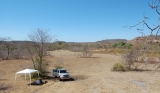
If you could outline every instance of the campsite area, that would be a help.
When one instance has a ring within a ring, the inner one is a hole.
[[[49,52],[52,54],[46,59],[50,60],[50,64],[48,68],[48,71],[50,71],[50,77],[51,75],[52,69],[54,69],[58,59],[62,59],[63,61],[64,67],[70,74],[73,80],[67,81],[60,81],[57,79],[49,78],[42,81],[47,81],[47,83],[39,86],[32,85],[34,86],[27,85],[29,84],[29,79],[25,80],[23,75],[19,74],[15,83],[14,85],[15,74],[16,72],[27,68],[33,68],[31,60],[4,60],[0,61],[0,83],[1,89],[0,93],[159,93],[160,89],[159,87],[160,83],[160,72],[158,69],[154,74],[153,71],[137,71],[119,72],[111,71],[113,64],[122,61],[121,57],[120,55],[100,54],[96,53],[90,58],[80,58],[76,56],[79,52],[71,52],[67,50],[56,50],[58,51]],[[154,65],[149,65],[149,68],[153,70]],[[7,88],[2,90],[2,86],[3,87]]]

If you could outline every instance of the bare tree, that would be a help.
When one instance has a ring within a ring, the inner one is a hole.
[[[89,49],[91,49],[89,45],[87,44],[82,47],[82,52],[81,50],[82,56],[80,57],[84,57],[87,58],[92,56],[93,54],[93,52]]]
[[[148,51],[152,48],[150,47],[154,45],[153,44],[159,40],[158,35],[159,35],[160,27],[160,11],[159,13],[160,7],[160,0],[152,0],[151,4],[150,2],[148,3],[149,7],[150,7],[154,10],[155,10],[156,13],[158,17],[157,18],[158,22],[155,26],[155,23],[154,25],[150,25],[149,23],[150,19],[149,17],[145,16],[145,14],[143,14],[143,20],[132,26],[124,26],[131,29],[136,27],[139,26],[143,26],[140,28],[138,27],[137,30],[140,34],[141,33],[144,40],[143,39],[143,44],[140,48],[138,52],[139,53],[145,54],[147,58],[148,57],[149,59]],[[150,32],[150,34],[146,36],[145,35],[144,30],[145,32],[145,28],[147,28]],[[147,64],[150,62],[147,62],[151,60],[147,60],[146,62],[145,60],[146,70],[147,68]],[[139,42],[135,42],[138,44],[139,44]],[[159,45],[158,47],[160,47]]]
[[[48,43],[52,41],[52,37],[50,33],[49,34],[49,30],[44,30],[39,28],[33,31],[33,32],[28,35],[29,39],[33,42],[29,43],[31,44],[27,46],[27,49],[31,58],[35,69],[37,69],[43,74],[44,71],[45,73],[45,68],[43,67],[47,64],[45,64],[46,60],[45,59],[47,44]]]
[[[27,42],[26,41],[25,47],[28,52],[29,56],[29,58],[32,60],[33,66],[36,70],[37,69],[35,57],[34,46],[35,45]]]
[[[11,38],[9,37],[5,38],[0,38],[1,43],[0,52],[0,57],[1,55],[2,59],[4,59],[8,60],[10,56],[10,55],[13,51],[13,50],[17,49],[16,48],[12,42],[10,42]]]

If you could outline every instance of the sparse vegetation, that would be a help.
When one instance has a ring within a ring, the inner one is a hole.
[[[134,63],[134,62],[138,61],[138,57],[143,57],[141,56],[146,57],[143,59],[149,59],[145,61],[144,62],[145,66],[146,64],[146,69],[147,71],[147,67],[148,63],[152,63],[153,60],[150,60],[150,56],[152,55],[149,54],[153,54],[152,57],[153,55],[156,59],[156,57],[159,58],[160,54],[159,50],[160,48],[159,43],[158,45],[159,41],[159,36],[158,36],[160,28],[159,21],[158,21],[158,24],[153,26],[149,23],[150,18],[146,16],[145,15],[144,13],[143,17],[144,19],[136,24],[132,26],[125,26],[131,29],[138,26],[137,31],[142,34],[142,37],[137,38],[135,43],[134,46],[139,46],[136,48],[137,47],[132,48],[132,50],[126,59],[129,69]],[[160,4],[160,0],[153,0],[152,3],[148,3],[149,7],[155,10],[156,10],[157,16],[158,14],[157,21],[158,19],[159,20],[160,14],[159,9],[160,5],[158,4]],[[145,36],[144,37],[145,33],[145,28],[149,29],[150,32],[149,35]],[[142,27],[138,27],[140,26],[142,26]],[[154,53],[153,51],[154,49]],[[157,51],[159,52],[156,52]],[[155,55],[157,56],[154,56]]]
[[[115,71],[127,71],[126,65],[122,63],[115,63],[113,66],[112,70]]]
[[[10,43],[11,38],[7,37],[9,38],[2,38],[0,39],[1,43],[0,48],[0,55],[3,60],[8,60],[11,54],[15,49],[16,51],[16,49],[15,45],[11,42]]]
[[[90,49],[89,45],[84,45],[86,46],[83,46],[81,53],[82,53],[81,57],[87,58],[92,56],[93,54],[93,53]]]
[[[159,82],[156,81],[160,79],[159,78],[160,74],[158,72],[153,74],[152,73],[153,77],[150,77],[151,73],[154,71],[153,66],[149,67],[147,71],[146,70],[144,74],[143,70],[145,70],[145,68],[141,69],[139,69],[140,73],[130,72],[127,69],[125,64],[121,63],[121,56],[119,55],[115,55],[103,54],[95,53],[94,57],[99,57],[97,58],[75,58],[74,53],[66,50],[58,50],[56,51],[52,51],[52,53],[50,53],[55,55],[53,56],[48,56],[46,57],[50,60],[54,60],[54,62],[51,62],[49,66],[46,68],[49,68],[51,74],[52,70],[56,64],[56,60],[60,62],[65,61],[64,67],[71,73],[71,77],[73,78],[73,81],[59,82],[57,78],[53,78],[49,76],[44,79],[50,83],[48,83],[38,87],[34,86],[28,86],[26,85],[30,82],[28,80],[24,80],[24,75],[23,75],[17,79],[21,79],[20,80],[16,82],[15,87],[13,84],[13,79],[15,74],[14,72],[19,70],[22,69],[22,65],[27,65],[32,66],[32,63],[28,60],[5,60],[0,62],[1,70],[6,72],[8,74],[4,75],[1,75],[2,78],[6,77],[7,81],[7,83],[11,85],[14,89],[7,88],[9,89],[5,90],[4,89],[5,93],[7,90],[13,92],[11,91],[18,93],[28,92],[28,91],[32,93],[33,91],[37,90],[37,92],[56,91],[62,91],[64,92],[68,90],[72,92],[77,92],[82,91],[87,87],[88,87],[92,89],[93,86],[97,86],[102,87],[101,91],[108,91],[108,89],[112,90],[113,87],[108,87],[106,90],[106,86],[102,85],[107,81],[107,84],[112,84],[117,89],[125,88],[133,85],[131,81],[137,80],[138,81],[143,81],[147,83],[151,82],[155,84],[148,84],[147,87],[153,87],[152,91],[156,92],[160,90],[154,86],[158,87],[159,83]],[[138,86],[133,87],[136,88],[133,90],[141,90]],[[57,85],[62,86],[62,87],[52,88]],[[78,86],[82,86],[77,90],[74,89],[76,86],[78,89]],[[115,69],[115,72],[111,71],[111,67]],[[127,71],[127,73],[121,73],[121,71]],[[89,89],[88,88],[84,91],[89,91]],[[132,87],[127,89],[132,90]],[[34,82],[36,78],[32,80]],[[64,90],[62,90],[62,88],[64,86]],[[6,69],[6,68],[10,68],[11,69]],[[73,90],[69,89],[73,88]],[[59,54],[62,53],[63,55]],[[59,60],[62,59],[64,60]],[[121,82],[124,81],[126,82]],[[146,90],[149,91],[151,90]]]
[[[0,92],[3,92],[9,89],[10,88],[12,87],[5,82],[4,82],[0,84]],[[10,93],[9,90],[8,92]]]
[[[114,49],[110,48],[112,49],[107,49],[101,53],[111,54],[115,54],[113,55],[120,54],[121,55],[126,54],[131,50],[127,49]]]
[[[143,35],[132,40],[120,39],[110,39],[94,42],[78,42],[52,41],[54,37],[50,34],[48,29],[35,29],[28,35],[29,41],[15,41],[8,37],[0,37],[0,92],[7,93],[55,93],[53,92],[62,93],[110,93],[131,93],[136,92],[155,93],[159,93],[160,77],[159,71],[157,71],[160,67],[160,11],[160,0],[152,0],[152,3],[148,2],[149,7],[155,10],[158,19],[156,24],[150,25],[149,21],[156,22],[143,14],[143,20],[132,26],[124,26],[130,29],[137,27],[137,31]],[[97,38],[103,38],[104,36],[111,35],[117,36],[120,32],[114,34],[109,31],[116,32],[119,26],[114,24],[122,23],[121,21],[126,20],[116,14],[122,13],[126,15],[128,10],[134,13],[138,11],[130,10],[128,4],[137,4],[135,6],[139,8],[146,8],[138,5],[144,3],[143,1],[140,3],[136,1],[129,3],[121,1],[117,3],[118,0],[113,2],[104,2],[98,3],[94,1],[92,2],[85,2],[84,6],[81,1],[69,3],[65,0],[63,3],[59,2],[52,3],[40,2],[41,3],[32,2],[32,4],[23,2],[13,4],[12,2],[2,2],[2,12],[4,19],[2,21],[2,32],[11,30],[15,31],[19,25],[22,31],[35,24],[39,25],[43,27],[52,26],[54,30],[59,30],[58,34],[62,34],[69,35],[73,37],[79,36],[78,39],[82,37],[85,41],[87,35],[88,41],[92,39],[91,35],[95,34]],[[40,77],[36,73],[25,75],[26,80],[24,80],[23,76],[19,76],[20,80],[18,80],[17,85],[13,84],[14,76],[16,81],[15,73],[19,70],[31,67],[39,71]],[[47,83],[39,86],[28,86],[28,80],[33,81],[38,79],[43,79],[47,80]],[[56,71],[60,73],[55,76],[53,72],[57,72],[52,69],[59,69],[64,67],[68,70]],[[54,77],[59,77],[60,80],[64,78],[69,77],[67,81],[63,82],[59,81]],[[33,14],[25,17],[23,16],[28,13],[32,13]],[[145,30],[149,31],[149,35],[144,33]],[[134,17],[127,17],[127,23],[129,19]],[[50,23],[43,26],[42,23]],[[117,8],[122,9],[119,13]],[[36,21],[31,24],[28,23],[32,21]],[[108,12],[110,8],[112,8],[111,12]],[[97,31],[107,31],[103,33]],[[71,77],[67,73],[69,70]],[[118,17],[123,20],[117,20]],[[15,20],[19,21],[13,24]],[[49,16],[48,20],[44,19]],[[30,8],[34,8],[32,12]],[[21,19],[29,19],[29,21]],[[20,6],[24,9],[19,9]],[[114,16],[109,15],[111,14],[115,14]],[[21,26],[21,21],[24,23]],[[125,6],[121,7],[117,5]],[[113,18],[108,21],[109,18]],[[158,73],[152,73],[156,71]],[[13,9],[11,8],[17,6]],[[104,29],[103,27],[107,25]],[[137,71],[142,71],[138,73]],[[25,29],[21,28],[26,27]],[[90,33],[86,32],[90,31]],[[123,35],[123,33],[119,34]],[[68,39],[64,39],[69,41]],[[60,54],[64,53],[64,55]]]
[[[47,49],[47,43],[48,43],[52,41],[52,37],[48,31],[48,30],[39,29],[39,27],[37,30],[30,34],[28,36],[32,42],[29,46],[27,46],[28,51],[30,55],[31,60],[32,58],[33,65],[35,69],[39,70],[39,71],[41,75],[45,75],[47,73],[46,68],[46,67],[48,64],[48,62],[45,58],[47,50],[46,47]]]
[[[116,43],[111,47],[115,48],[119,48],[128,49],[132,49],[130,48],[134,45],[130,44],[128,44],[124,42],[118,42],[120,43]]]
[[[58,58],[55,66],[56,69],[59,69],[64,67],[64,61],[63,57],[59,57],[61,58]]]
[[[69,46],[69,44],[65,42],[61,41],[57,41],[53,43],[50,49],[53,50],[59,50],[63,49],[68,50]]]

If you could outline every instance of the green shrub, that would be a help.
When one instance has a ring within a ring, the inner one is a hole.
[[[55,65],[56,70],[57,69],[59,69],[63,68],[63,66],[57,65]]]
[[[113,66],[113,70],[116,71],[127,71],[127,69],[124,64],[120,63],[115,63]]]
[[[31,78],[35,80],[38,78],[38,73],[32,73]],[[29,78],[29,77],[28,76],[28,78]]]
[[[128,49],[132,49],[130,48],[134,45],[122,42],[118,42],[120,43],[116,43],[111,47],[116,48]]]

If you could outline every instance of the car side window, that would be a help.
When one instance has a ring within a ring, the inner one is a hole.
[[[53,72],[57,72],[57,70],[53,70]]]

